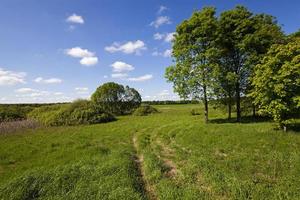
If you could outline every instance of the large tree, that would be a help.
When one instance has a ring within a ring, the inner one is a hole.
[[[205,122],[208,122],[208,87],[210,86],[213,69],[213,64],[212,60],[214,59],[217,34],[217,20],[215,16],[215,8],[207,7],[199,11],[193,13],[190,19],[184,21],[179,25],[177,26],[173,46],[172,54],[176,64],[167,68],[165,77],[171,82],[173,82],[175,92],[176,92],[183,98],[203,98]]]
[[[218,44],[221,54],[220,60],[221,74],[221,78],[218,82],[231,100],[230,95],[234,93],[235,97],[237,117],[237,121],[241,121],[241,95],[245,95],[249,90],[250,82],[250,78],[254,67],[272,44],[281,40],[283,35],[274,18],[271,16],[263,14],[254,15],[243,6],[238,6],[231,10],[221,13],[219,21],[220,39]]]
[[[290,119],[300,114],[300,37],[296,37],[288,40],[291,40],[286,44],[277,44],[272,46],[267,54],[263,59],[262,62],[255,67],[255,71],[252,83],[253,87],[253,91],[250,95],[255,99],[255,104],[259,106],[259,111],[266,114],[270,115],[280,126],[286,130],[286,126],[289,122]]]

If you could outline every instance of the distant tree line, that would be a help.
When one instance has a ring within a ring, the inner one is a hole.
[[[299,32],[289,35],[285,35],[273,16],[265,14],[253,14],[246,8],[242,6],[237,6],[234,9],[222,12],[219,16],[216,16],[216,9],[212,7],[206,7],[199,11],[195,11],[189,19],[185,20],[177,26],[175,36],[173,43],[172,56],[174,60],[174,65],[167,67],[165,76],[167,80],[173,83],[174,91],[178,93],[182,99],[202,99],[204,106],[204,110],[205,122],[208,122],[208,105],[210,99],[219,100],[219,102],[227,106],[228,118],[231,118],[232,108],[234,106],[236,113],[236,121],[240,123],[242,111],[241,102],[245,98],[252,108],[253,116],[258,111],[259,114],[263,114],[271,116],[283,129],[300,111],[300,43]]]

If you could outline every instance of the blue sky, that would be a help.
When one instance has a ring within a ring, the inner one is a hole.
[[[300,16],[300,1],[293,0],[279,1],[261,1],[257,0],[247,1],[233,1],[217,0],[213,1],[187,0],[171,0],[167,1],[147,0],[41,0],[0,0],[0,103],[7,103],[54,102],[69,101],[79,98],[88,98],[93,91],[101,84],[109,81],[113,81],[136,88],[142,93],[143,100],[164,99],[178,99],[177,95],[172,92],[172,85],[164,80],[164,72],[166,67],[172,64],[170,54],[172,34],[175,30],[177,24],[189,17],[194,10],[200,9],[204,6],[216,6],[218,13],[230,9],[238,4],[246,6],[254,13],[259,13],[263,12],[277,17],[278,22],[286,33],[296,32],[299,28]]]

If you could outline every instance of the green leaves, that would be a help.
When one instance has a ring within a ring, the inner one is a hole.
[[[252,84],[254,88],[251,95],[260,109],[260,112],[266,113],[272,116],[274,120],[280,124],[284,123],[300,113],[300,106],[299,102],[300,96],[300,37],[286,44],[277,45],[273,45],[260,64],[256,66]]]

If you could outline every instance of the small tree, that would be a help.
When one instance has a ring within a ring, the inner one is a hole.
[[[300,113],[300,38],[296,38],[286,44],[273,45],[265,56],[260,64],[256,66],[252,83],[253,91],[250,96],[254,99],[255,103],[259,108],[259,112],[268,114],[278,123],[280,127],[286,130],[286,126],[289,122],[289,120]]]
[[[133,88],[127,87],[129,86],[124,87],[124,86],[113,82],[109,82],[104,84],[97,88],[97,89],[92,96],[91,99],[95,104],[97,106],[98,106],[104,110],[110,112],[114,114],[125,114],[130,113],[141,104],[141,97],[139,93]]]

